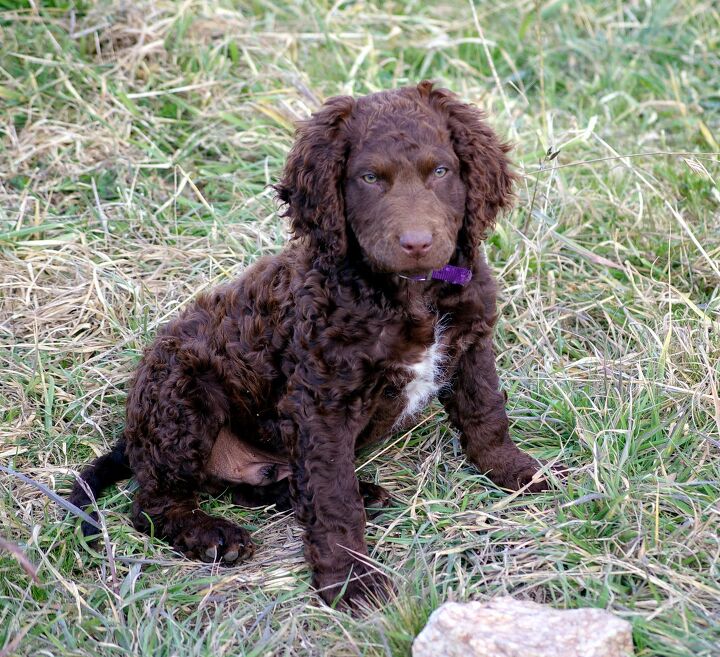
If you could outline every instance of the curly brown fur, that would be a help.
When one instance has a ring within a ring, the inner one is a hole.
[[[124,435],[127,459],[139,485],[132,514],[135,526],[163,537],[191,557],[236,562],[253,554],[249,533],[228,521],[202,513],[197,507],[196,493],[233,485],[238,503],[287,503],[288,489],[297,518],[304,527],[305,553],[321,596],[331,602],[339,593],[349,606],[383,591],[388,582],[365,565],[365,503],[383,507],[389,498],[383,489],[359,485],[353,465],[357,448],[387,436],[420,408],[408,408],[411,394],[419,404],[438,391],[470,461],[500,485],[514,490],[530,483],[538,464],[512,444],[491,343],[496,316],[495,283],[477,247],[502,209],[510,206],[513,178],[507,157],[508,146],[498,140],[477,108],[459,101],[452,93],[425,83],[359,98],[334,97],[300,127],[277,192],[285,207],[295,238],[280,254],[260,260],[238,280],[198,298],[188,310],[162,328],[141,361],[130,390]],[[449,264],[473,270],[468,286],[402,278]],[[529,487],[537,491],[546,484],[540,480]]]

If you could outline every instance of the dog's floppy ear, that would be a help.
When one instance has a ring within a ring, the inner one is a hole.
[[[346,234],[344,201],[342,191],[343,177],[349,146],[345,129],[346,122],[352,112],[355,102],[350,96],[337,96],[327,100],[323,106],[309,118],[298,125],[295,142],[288,156],[281,182],[275,188],[281,201],[287,205],[284,216],[289,217],[294,238],[307,237],[317,255],[316,263],[327,266],[346,253]]]
[[[461,172],[467,191],[465,219],[460,237],[460,244],[466,256],[472,258],[481,242],[493,226],[498,212],[509,207],[513,201],[512,186],[516,176],[511,172],[508,154],[512,146],[502,142],[485,122],[485,114],[475,106],[460,101],[455,94],[446,89],[433,89],[432,82],[424,81],[418,85],[419,94],[437,111],[446,117],[456,155],[460,161]]]

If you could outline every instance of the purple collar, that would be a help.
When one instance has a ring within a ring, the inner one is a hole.
[[[409,276],[398,274],[401,278],[417,281],[426,281],[430,279],[442,281],[463,286],[470,282],[472,275],[472,270],[449,265],[447,265],[438,270],[434,270],[426,274],[415,275]]]

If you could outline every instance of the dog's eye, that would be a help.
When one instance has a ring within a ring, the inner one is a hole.
[[[448,172],[448,168],[443,166],[439,166],[434,169],[434,175],[439,178],[440,178],[444,177],[447,173]]]
[[[378,179],[376,175],[372,173],[367,173],[362,176],[362,178],[365,182],[369,184],[373,184],[377,182]]]

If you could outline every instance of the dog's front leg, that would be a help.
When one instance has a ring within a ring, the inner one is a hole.
[[[360,397],[344,396],[316,381],[312,387],[295,381],[280,405],[280,411],[283,417],[283,434],[290,456],[292,470],[290,489],[297,520],[304,526],[305,555],[312,569],[313,583],[324,600],[330,604],[341,596],[342,603],[351,607],[373,595],[380,595],[386,586],[386,580],[367,565],[367,546],[364,533],[366,519],[363,500],[356,475],[354,459],[356,438],[369,419]]]
[[[441,398],[451,420],[461,433],[461,443],[468,459],[482,472],[487,474],[496,484],[516,491],[530,482],[538,469],[537,461],[519,449],[512,441],[509,435],[504,393],[500,391],[490,336],[479,340],[460,357],[452,386],[446,388]],[[531,484],[528,489],[533,492],[547,489],[547,481],[542,479]]]

